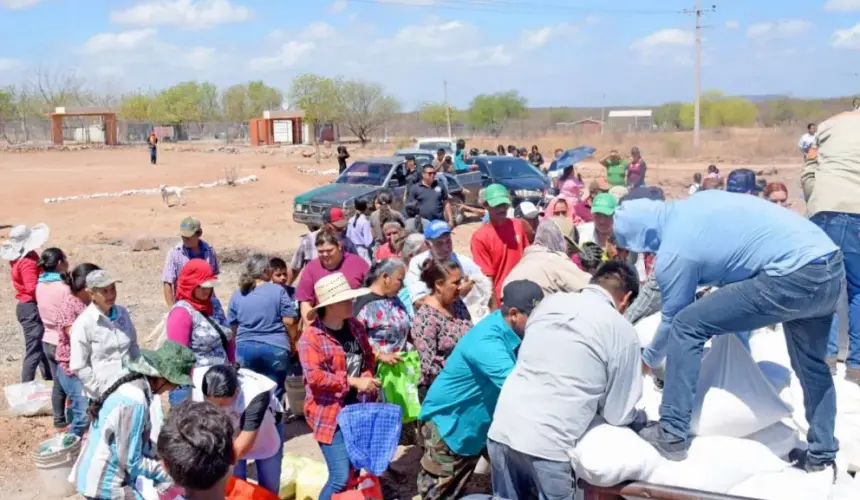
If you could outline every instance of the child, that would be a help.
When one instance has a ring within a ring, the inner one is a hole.
[[[289,285],[288,276],[288,267],[285,261],[278,257],[271,257],[269,263],[269,265],[272,272],[272,283],[283,286],[286,290],[291,300],[295,301],[295,287]]]
[[[233,445],[233,425],[229,416],[217,406],[208,403],[186,401],[171,409],[166,418],[158,438],[157,450],[164,467],[176,485],[185,489],[184,500],[226,500],[226,488],[232,466],[235,461]]]
[[[409,234],[417,233],[422,235],[426,224],[429,224],[429,220],[421,218],[419,214],[419,209],[417,204],[413,202],[406,205],[404,209],[407,219],[405,223],[405,227]]]
[[[712,164],[713,165],[709,165],[707,170],[708,174],[707,177],[712,178],[721,179],[721,178],[718,167],[717,166]]]
[[[693,184],[689,186],[689,195],[693,195],[701,189],[701,186],[703,177],[701,173],[698,172],[693,175]]]

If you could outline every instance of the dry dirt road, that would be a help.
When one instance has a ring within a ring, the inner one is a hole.
[[[223,263],[218,295],[227,298],[236,286],[239,261],[252,250],[289,257],[306,228],[291,221],[293,197],[311,188],[329,182],[333,176],[304,174],[297,167],[322,171],[336,168],[336,162],[328,158],[320,164],[289,149],[278,149],[272,154],[257,154],[241,148],[238,155],[161,149],[158,166],[150,166],[146,148],[16,153],[0,150],[0,234],[13,224],[46,222],[52,229],[49,245],[64,248],[72,264],[90,261],[110,270],[123,279],[119,289],[119,302],[128,307],[141,337],[145,337],[166,312],[161,293],[160,273],[166,251],[177,242],[178,222],[189,214],[203,221],[204,239],[216,247]],[[50,418],[12,419],[0,416],[0,496],[7,500],[29,500],[41,497],[30,455],[51,432]],[[187,190],[186,205],[166,208],[158,195],[106,198],[45,204],[44,198],[157,187],[161,184],[194,185],[224,178],[225,169],[235,169],[238,176],[256,175],[260,181],[240,186]],[[18,382],[23,343],[14,312],[14,294],[8,279],[1,277],[0,288],[0,385]],[[672,197],[682,197],[694,171],[702,171],[704,164],[663,163],[649,162],[649,182],[662,185]],[[795,201],[799,195],[798,166],[763,164],[744,166],[768,172],[767,178],[787,183]],[[287,450],[295,454],[321,459],[318,449],[302,423],[293,427]],[[455,244],[460,251],[467,251],[469,238],[476,226],[472,224],[455,229]],[[406,449],[399,470],[417,470],[417,451]],[[584,168],[586,178],[599,176],[600,167],[594,162]],[[404,497],[414,494],[414,480],[400,486]],[[386,151],[356,150],[352,154],[356,158]],[[0,410],[6,410],[5,398],[0,404]]]

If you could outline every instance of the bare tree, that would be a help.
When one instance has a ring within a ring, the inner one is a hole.
[[[400,109],[400,103],[393,97],[386,94],[382,85],[358,80],[350,80],[340,83],[339,94],[343,121],[347,128],[365,145],[373,134],[385,125]]]
[[[74,71],[52,70],[40,66],[35,69],[31,82],[34,87],[48,109],[43,111],[52,111],[57,107],[83,104],[85,95],[85,80],[77,75]]]

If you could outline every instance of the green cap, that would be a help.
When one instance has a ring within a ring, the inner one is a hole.
[[[500,184],[491,184],[485,189],[484,196],[485,203],[491,207],[495,207],[504,204],[511,205],[510,195],[508,189],[504,186]]]
[[[601,193],[593,198],[591,212],[594,214],[601,214],[612,217],[617,207],[618,202],[614,196],[608,193]]]
[[[192,350],[175,342],[168,340],[156,350],[140,350],[140,356],[136,358],[126,357],[122,362],[128,371],[154,377],[159,377],[179,386],[188,386],[193,385],[191,374],[196,359]]]
[[[202,229],[200,222],[192,217],[187,217],[181,221],[180,228],[180,236],[188,238],[195,236]]]

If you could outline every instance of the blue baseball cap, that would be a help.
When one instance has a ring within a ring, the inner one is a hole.
[[[727,178],[726,185],[726,191],[736,193],[742,193],[759,192],[763,189],[756,183],[756,175],[754,171],[745,168],[743,169],[737,169],[730,172]]]
[[[448,223],[442,220],[434,220],[425,226],[424,233],[424,237],[428,240],[433,240],[438,238],[446,234],[451,233],[451,228]]]

